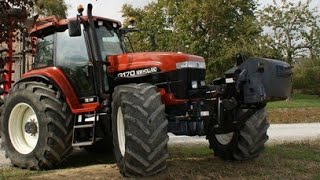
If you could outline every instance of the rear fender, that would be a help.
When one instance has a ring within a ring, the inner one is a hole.
[[[46,68],[34,70],[33,70],[23,75],[23,79],[20,80],[15,84],[28,81],[33,80],[31,81],[37,80],[37,81],[41,80],[47,82],[48,82],[54,86],[62,92],[66,100],[66,101],[70,108],[72,113],[77,114],[96,111],[99,107],[99,103],[89,103],[81,104],[78,100],[78,98],[71,84],[68,80],[64,74],[59,68],[55,67],[50,67]]]

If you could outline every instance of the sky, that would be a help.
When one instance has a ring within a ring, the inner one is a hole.
[[[90,2],[93,6],[93,14],[96,16],[101,16],[106,17],[117,20],[122,21],[121,12],[122,5],[126,3],[131,4],[132,4],[136,7],[142,7],[150,2],[152,2],[152,0],[65,0],[68,6],[69,4],[68,17],[72,17],[76,16],[77,11],[77,7],[80,3],[81,4],[85,7],[86,10],[86,5]],[[86,14],[86,12],[83,13]]]
[[[122,5],[126,3],[134,5],[136,7],[142,7],[150,2],[154,1],[152,0],[67,0],[65,1],[69,7],[68,14],[69,17],[73,17],[76,15],[77,11],[77,6],[80,4],[84,5],[85,9],[88,3],[92,3],[93,5],[93,14],[97,16],[101,16],[106,17],[117,20],[122,21],[121,13],[121,9]],[[272,0],[258,0],[259,4],[261,4],[261,6],[263,6],[269,3],[272,3]],[[320,1],[318,0],[313,0],[312,7],[316,7],[320,10]],[[297,0],[290,0],[293,1],[299,1]]]

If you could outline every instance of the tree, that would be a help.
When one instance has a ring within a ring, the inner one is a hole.
[[[155,34],[158,46],[156,50],[161,51],[177,51],[199,55],[205,58],[207,62],[208,78],[210,80],[220,75],[235,63],[232,59],[236,53],[241,52],[251,55],[262,55],[267,52],[263,40],[260,36],[262,30],[257,21],[255,14],[256,6],[253,0],[234,0],[230,1],[220,0],[209,0],[205,1],[201,0],[159,0],[149,4],[143,8],[135,8],[130,5],[124,5],[122,10],[126,25],[130,17],[135,17],[137,21],[136,27]],[[132,42],[138,51],[150,51],[150,46],[145,45],[148,40],[148,36],[137,33],[131,35]]]
[[[4,0],[0,2],[0,15],[1,13],[0,22],[0,43],[7,41],[10,34],[11,38],[15,38],[13,33],[20,29],[21,30],[25,28],[25,20],[29,17],[31,9],[35,9],[35,11],[41,15],[55,15],[60,18],[65,18],[66,16],[67,6],[63,0],[13,0]]]
[[[10,31],[14,31],[15,29],[20,27],[20,23],[24,22],[28,16],[28,11],[33,7],[33,3],[32,1],[22,0],[17,0],[13,1],[0,1],[0,15],[1,13],[0,22],[0,43],[7,41],[9,34]]]
[[[273,4],[269,5],[262,9],[259,13],[260,18],[260,22],[266,29],[266,33],[271,40],[269,45],[279,49],[289,64],[293,64],[295,59],[307,56],[314,56],[318,53],[319,41],[319,16],[317,16],[317,9],[310,9],[311,0],[307,0],[304,4],[300,1],[297,3],[290,2],[286,0],[282,0],[278,4],[276,0],[273,0]]]
[[[28,28],[32,27],[33,24],[36,19],[35,17],[31,17],[32,13],[31,13],[34,9],[42,15],[55,15],[61,18],[66,18],[66,13],[67,7],[63,0],[0,0],[0,15],[1,13],[0,22],[0,66],[1,72],[0,76],[6,80],[0,83],[4,88],[7,91],[11,86],[12,79],[11,78],[10,73],[4,73],[3,69],[6,68],[6,70],[11,69],[12,63],[14,62],[13,57],[13,53],[18,43],[24,44],[21,51],[23,62],[25,68],[26,57],[26,53],[30,51],[27,47],[31,40],[31,39],[25,37],[28,36]],[[1,93],[3,90],[1,86],[0,91]],[[29,16],[31,18],[27,19]],[[0,103],[1,106],[1,100]]]
[[[135,51],[150,51],[154,50],[151,44],[150,40],[151,36],[155,36],[156,41],[157,45],[156,51],[170,51],[173,46],[174,45],[170,45],[174,42],[173,32],[170,28],[163,10],[164,5],[158,5],[163,2],[159,2],[157,3],[153,2],[147,6],[143,9],[135,8],[132,5],[126,4],[122,7],[123,17],[125,17],[125,25],[128,25],[128,22],[131,17],[134,17],[136,21],[136,28],[143,31],[138,33],[133,33],[130,37]]]
[[[35,0],[35,12],[42,16],[49,16],[54,15],[59,18],[61,19],[65,19],[67,15],[67,12],[68,8],[64,0]]]
[[[294,89],[299,91],[300,92],[305,94],[309,94],[320,95],[320,85],[319,87],[320,81],[320,60],[318,59],[306,59],[303,61],[297,62],[295,66],[294,65],[293,84]]]

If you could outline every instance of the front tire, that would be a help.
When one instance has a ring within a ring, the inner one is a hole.
[[[155,86],[148,84],[129,84],[116,87],[113,95],[112,110],[112,122],[113,132],[114,150],[120,172],[125,176],[148,176],[156,174],[166,169],[166,161],[168,157],[167,144],[169,140],[167,133],[167,128],[168,122],[165,116],[165,107],[162,103],[160,93],[157,92]]]
[[[72,115],[67,104],[59,91],[58,91],[51,85],[40,82],[30,81],[32,82],[23,82],[16,85],[12,88],[6,98],[3,108],[3,113],[1,117],[0,127],[0,131],[2,139],[2,146],[6,152],[6,157],[10,159],[12,164],[21,168],[35,169],[39,170],[52,168],[63,161],[72,151]]]
[[[243,120],[244,124],[236,131],[223,134],[216,134],[213,127],[211,127],[207,137],[209,141],[210,148],[214,150],[215,156],[217,156],[224,160],[238,160],[240,161],[252,159],[258,157],[264,149],[264,145],[268,139],[267,131],[269,127],[269,124],[266,119],[267,113],[264,107],[263,109],[254,110],[254,112],[241,113],[243,117],[237,117]]]

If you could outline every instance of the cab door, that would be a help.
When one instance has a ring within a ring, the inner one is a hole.
[[[95,94],[94,82],[93,81],[92,72],[90,69],[90,65],[89,58],[84,36],[72,37],[69,36],[68,30],[63,32],[59,32],[55,34],[56,41],[55,46],[55,66],[61,69],[65,74],[73,86],[79,98],[86,97],[94,96]]]

